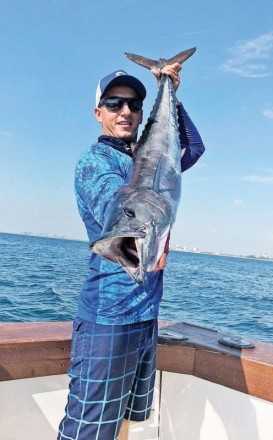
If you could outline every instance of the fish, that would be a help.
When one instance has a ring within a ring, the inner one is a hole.
[[[90,244],[91,250],[101,257],[119,265],[125,270],[136,283],[141,284],[145,282],[147,273],[155,269],[162,254],[171,229],[175,221],[181,195],[181,154],[176,105],[177,101],[172,81],[167,75],[162,74],[159,89],[153,108],[142,133],[133,152],[133,170],[128,183],[118,189],[112,199],[107,210],[104,226],[100,238]],[[129,59],[148,69],[155,68],[161,71],[165,65],[177,62],[181,64],[185,61],[195,52],[196,48],[192,48],[184,51],[169,59],[154,60],[130,53],[124,53]]]

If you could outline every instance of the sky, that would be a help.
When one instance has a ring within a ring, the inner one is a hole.
[[[144,120],[148,119],[157,91],[157,82],[150,72],[131,62],[124,56],[124,52],[131,52],[151,58],[168,58],[189,47],[197,47],[197,51],[183,66],[181,73],[181,84],[177,94],[199,131],[206,147],[206,152],[195,166],[183,174],[182,198],[171,237],[172,243],[205,251],[245,255],[273,255],[273,2],[269,0],[186,0],[149,0],[0,0],[0,232],[58,235],[81,240],[87,240],[84,226],[79,216],[74,195],[74,171],[79,155],[101,135],[101,127],[94,118],[95,89],[100,78],[115,70],[122,69],[144,81],[148,93],[144,107]]]

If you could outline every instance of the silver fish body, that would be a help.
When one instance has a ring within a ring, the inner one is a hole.
[[[147,271],[153,270],[162,254],[170,230],[175,220],[181,193],[181,150],[179,136],[176,106],[176,98],[171,79],[163,74],[155,104],[142,134],[136,146],[133,156],[133,172],[129,184],[119,188],[113,197],[109,205],[101,238],[91,243],[91,249],[100,256],[122,266],[137,283],[141,283],[145,281]],[[146,67],[150,68],[151,64],[147,65],[147,61],[155,66],[155,61],[144,58]],[[142,59],[142,57],[129,54],[132,60],[142,64],[132,58]],[[186,51],[177,55],[187,53],[186,60],[191,55]],[[160,60],[161,66],[163,61],[166,65],[170,60]]]

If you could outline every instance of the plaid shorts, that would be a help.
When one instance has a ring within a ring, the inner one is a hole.
[[[93,323],[76,318],[73,324],[73,330],[71,360],[69,375],[71,379],[65,418],[60,422],[58,440],[116,440],[118,435],[123,418],[138,421],[146,420],[149,416],[152,404],[156,366],[157,320],[125,325],[104,325]]]

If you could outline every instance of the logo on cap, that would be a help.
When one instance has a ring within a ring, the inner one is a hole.
[[[124,75],[126,75],[126,73],[122,71],[119,71],[115,73],[115,75],[116,77]]]

